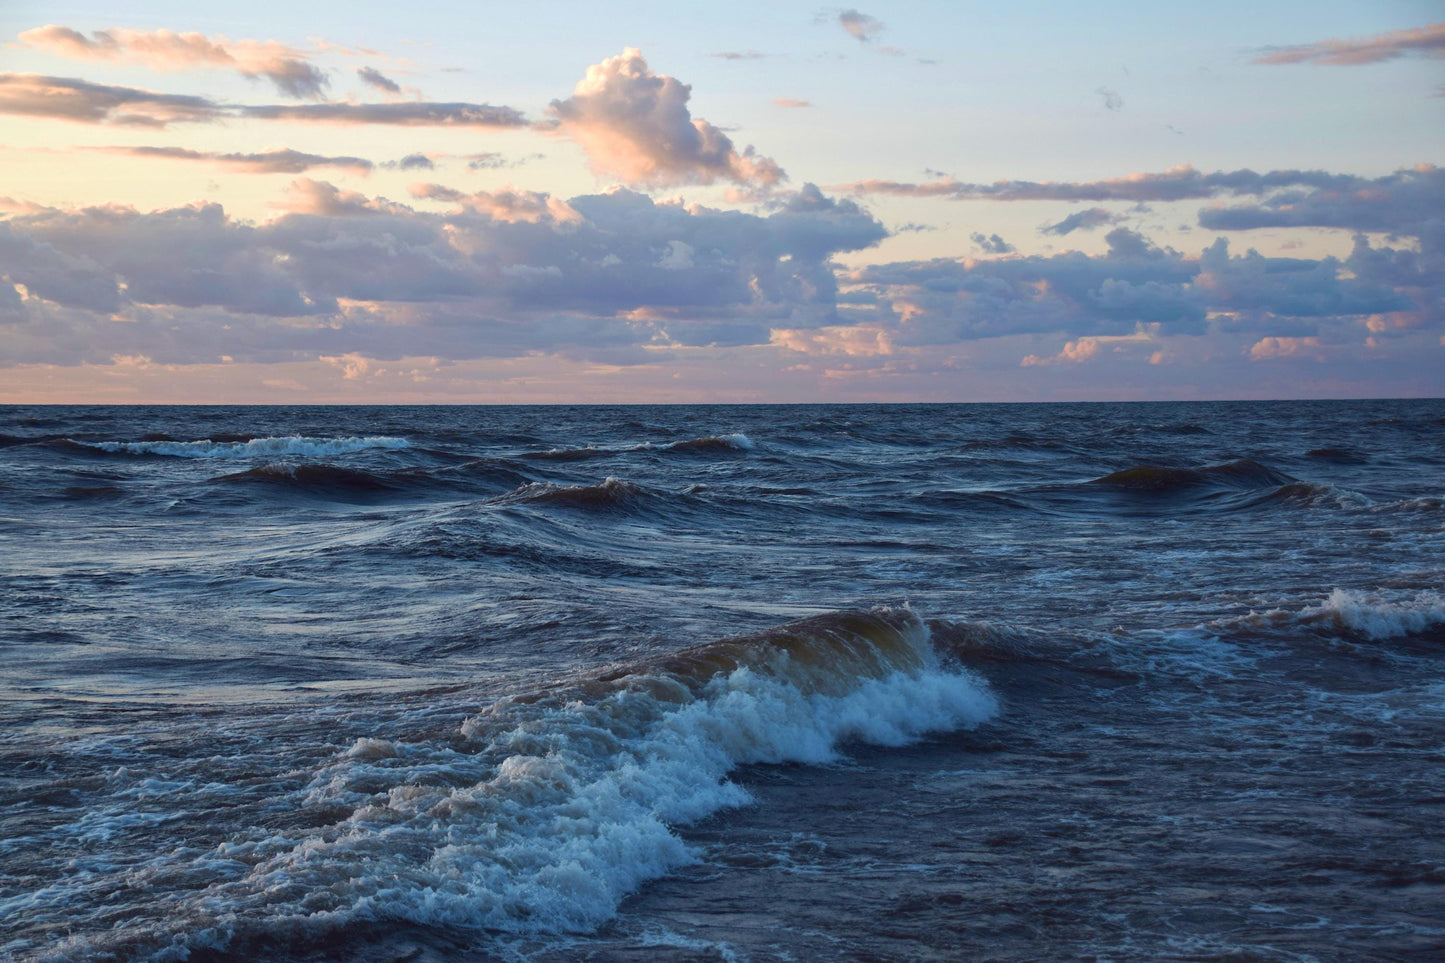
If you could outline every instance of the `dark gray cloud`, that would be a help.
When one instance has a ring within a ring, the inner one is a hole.
[[[363,174],[370,172],[374,166],[370,160],[349,156],[328,156],[305,153],[289,149],[282,149],[253,153],[228,153],[204,152],[175,147],[141,146],[108,146],[84,149],[100,152],[136,157],[165,159],[205,163],[233,171],[248,173],[276,173],[299,174],[318,167],[344,168]]]
[[[1437,57],[1445,56],[1445,21],[1423,27],[1399,30],[1364,38],[1349,40],[1327,40],[1310,44],[1271,48],[1255,59],[1255,63],[1276,65],[1308,62],[1340,66],[1349,66],[1382,62],[1410,55]]]
[[[357,76],[365,84],[377,90],[391,94],[401,94],[401,88],[399,84],[387,77],[378,70],[368,66],[356,69]]]
[[[1064,218],[1058,222],[1041,228],[1041,233],[1062,236],[1077,230],[1088,231],[1119,222],[1123,218],[1102,208],[1095,207],[1079,211]]]
[[[840,12],[837,16],[837,23],[847,33],[862,43],[870,43],[886,28],[882,22],[871,16],[862,13],[855,9],[847,9]]]
[[[389,162],[384,166],[402,170],[434,170],[436,165],[426,154],[418,153],[411,153],[393,162]]]
[[[1146,329],[1151,336],[1202,335],[1217,330],[1260,337],[1314,335],[1322,324],[1348,320],[1363,341],[1366,321],[1385,316],[1414,318],[1410,323],[1445,327],[1445,314],[1431,313],[1445,294],[1445,263],[1434,255],[1402,249],[1372,248],[1362,238],[1349,261],[1265,257],[1253,251],[1232,256],[1223,237],[1196,258],[1156,246],[1137,232],[1118,227],[1108,235],[1109,253],[1097,257],[1079,253],[964,261],[953,259],[875,265],[849,273],[844,312],[856,322],[880,325],[898,345],[940,343],[1028,334],[1120,338]]]
[[[240,106],[222,104],[204,97],[164,94],[133,88],[96,84],[77,79],[0,72],[0,114],[40,117],[81,123],[162,128],[175,123],[214,123],[234,118],[248,118],[318,123],[493,128],[521,128],[529,123],[523,114],[512,108],[482,104],[413,102],[377,104],[326,103],[317,104]]]
[[[0,221],[0,277],[31,294],[18,308],[7,298],[1,308],[54,330],[54,338],[20,340],[1,349],[4,362],[106,360],[112,355],[141,353],[165,363],[213,360],[223,353],[239,360],[281,360],[358,351],[374,358],[433,353],[453,357],[478,357],[576,345],[576,350],[650,342],[665,323],[670,336],[684,343],[755,343],[775,324],[806,327],[837,321],[834,253],[869,246],[886,236],[882,225],[850,201],[827,198],[810,185],[779,202],[768,216],[665,204],[626,190],[562,200],[525,192],[464,193],[424,184],[419,193],[458,205],[448,213],[432,214],[314,181],[298,181],[288,213],[258,226],[234,220],[215,204],[146,213],[115,207],[67,211],[47,209]]]
[[[1009,244],[997,234],[986,235],[981,232],[971,233],[971,240],[984,251],[991,254],[1004,254],[1013,253],[1016,249],[1013,245]]]
[[[225,108],[203,97],[165,94],[132,88],[95,84],[78,79],[26,74],[0,73],[0,114],[49,118],[89,124],[108,124],[162,128],[173,123],[210,123],[225,117]]]
[[[1207,208],[1199,212],[1199,226],[1213,230],[1245,230],[1282,227],[1316,227],[1417,235],[1429,222],[1445,219],[1445,170],[1428,164],[1376,178],[1352,178],[1316,187],[1307,186],[1279,192],[1249,204]]]
[[[1351,175],[1337,175],[1321,171],[1281,170],[1259,173],[1246,169],[1229,172],[1202,173],[1190,165],[1182,165],[1163,172],[1133,174],[1126,177],[1089,182],[1056,182],[1000,181],[989,184],[966,183],[947,178],[924,183],[865,180],[836,186],[829,189],[845,193],[945,198],[950,200],[1055,201],[1100,202],[1104,201],[1161,202],[1211,198],[1226,194],[1257,195],[1292,187],[1308,187],[1326,189],[1354,189],[1372,184],[1372,180]]]

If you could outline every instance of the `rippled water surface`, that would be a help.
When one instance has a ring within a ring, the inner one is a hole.
[[[1092,405],[473,408],[6,407],[0,419],[0,959],[129,960],[1434,960],[1445,952],[1445,401]]]

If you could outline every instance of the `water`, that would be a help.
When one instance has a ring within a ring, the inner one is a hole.
[[[1421,960],[1445,957],[1445,576],[1445,401],[1086,405],[473,408],[6,407],[0,423],[0,956],[19,960],[1038,960]]]

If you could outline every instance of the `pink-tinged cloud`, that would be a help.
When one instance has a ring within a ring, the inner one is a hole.
[[[810,101],[798,99],[782,97],[774,98],[773,105],[784,108],[808,108],[813,106]]]
[[[626,184],[653,186],[712,183],[724,179],[749,188],[766,190],[776,187],[787,176],[773,160],[757,155],[750,146],[740,153],[723,131],[704,120],[692,118],[688,106],[691,88],[675,78],[653,73],[637,48],[627,48],[622,54],[590,67],[567,100],[553,101],[550,108],[559,130],[582,146],[595,170],[620,177]]]
[[[230,68],[249,78],[265,77],[283,94],[298,99],[321,99],[328,82],[324,73],[308,62],[306,53],[274,41],[230,40],[224,37],[210,38],[197,32],[177,33],[163,29],[149,32],[120,28],[96,31],[89,37],[71,28],[58,25],[48,25],[23,32],[17,38],[21,45],[71,59],[90,61],[120,61],[138,63],[155,70],[175,71],[199,68]]]
[[[319,167],[339,168],[363,175],[369,174],[375,166],[370,160],[349,156],[324,156],[283,149],[252,153],[228,153],[204,152],[175,147],[139,146],[84,147],[85,150],[124,156],[173,160],[203,163],[234,172],[264,174],[280,173],[297,174]]]
[[[625,189],[563,201],[524,191],[465,194],[423,184],[418,193],[457,203],[457,209],[439,215],[305,178],[297,180],[275,220],[255,225],[230,218],[220,206],[207,204],[147,213],[117,206],[76,210],[42,209],[0,220],[0,313],[10,316],[0,346],[0,363],[108,364],[114,356],[146,356],[161,364],[203,363],[226,355],[241,362],[293,361],[357,353],[375,359],[422,353],[451,358],[520,357],[542,350],[630,364],[655,356],[653,345],[766,345],[771,327],[799,329],[837,322],[834,253],[866,247],[884,237],[883,226],[852,203],[805,189],[765,216],[656,202]]]
[[[1295,337],[1270,336],[1260,339],[1249,349],[1249,358],[1256,361],[1303,356],[1323,361],[1323,345],[1317,336]]]
[[[166,94],[135,88],[96,84],[77,79],[0,72],[0,113],[81,123],[160,128],[179,123],[215,123],[233,119],[253,119],[343,125],[376,125],[418,127],[461,127],[483,129],[517,129],[528,125],[525,116],[513,108],[483,104],[415,102],[374,104],[331,103],[298,105],[226,105],[202,97]]]
[[[133,88],[93,84],[81,80],[29,74],[2,73],[0,77],[0,114],[47,118],[79,123],[162,128],[174,123],[210,123],[224,118],[225,109],[202,97],[165,94]]]
[[[1254,63],[1275,65],[1311,62],[1329,65],[1346,66],[1376,63],[1411,55],[1434,57],[1445,57],[1445,21],[1418,28],[1398,30],[1366,38],[1346,40],[1332,39],[1310,44],[1272,49],[1256,58]]]
[[[563,200],[544,193],[508,188],[496,191],[481,191],[469,194],[434,183],[419,183],[409,186],[409,193],[415,198],[454,203],[462,210],[485,215],[493,220],[508,223],[546,223],[557,224],[580,223],[583,217]]]

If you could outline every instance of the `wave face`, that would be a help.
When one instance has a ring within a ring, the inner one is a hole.
[[[399,921],[465,930],[540,935],[591,931],[614,915],[620,901],[639,886],[697,858],[673,829],[750,802],[749,792],[727,778],[741,764],[832,762],[846,742],[901,747],[931,732],[979,724],[996,713],[995,699],[977,676],[940,664],[923,621],[905,609],[830,614],[492,702],[449,735],[387,739],[364,736],[320,763],[291,794],[231,803],[249,811],[345,812],[345,819],[305,831],[255,834],[236,827],[231,839],[175,868],[188,879],[182,891],[156,895],[103,936],[71,945],[74,951],[165,959],[203,948],[240,952],[282,932],[304,943],[351,924]],[[10,912],[41,912],[34,896],[6,900]],[[117,800],[134,794],[134,783],[122,778]]]
[[[1067,955],[1139,963],[1163,959],[1437,959],[1445,725],[1445,401],[1128,404],[520,407],[0,407],[0,959],[214,963],[352,961],[982,959],[1021,963]]]

